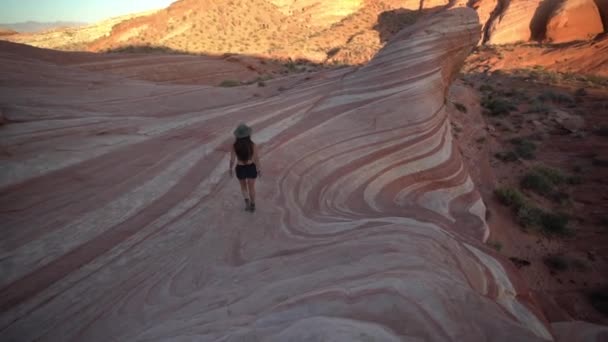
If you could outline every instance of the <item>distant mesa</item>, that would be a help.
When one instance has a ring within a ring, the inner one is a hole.
[[[0,28],[0,36],[8,36],[17,34],[19,32],[17,32],[13,30],[1,27]]]
[[[72,28],[85,26],[88,24],[85,22],[57,21],[55,22],[46,22],[29,21],[25,22],[4,24],[0,24],[0,27],[8,29],[22,33],[37,33],[49,30],[64,28]]]
[[[452,7],[469,7],[476,10],[481,24],[480,44],[499,45],[526,42],[559,43],[591,39],[605,31],[608,26],[608,0],[451,0],[354,0],[332,1],[310,0],[251,0],[244,2],[229,0],[180,0],[165,9],[123,16],[84,26],[80,23],[59,22],[45,25],[68,27],[35,34],[2,34],[2,39],[43,48],[70,51],[104,52],[109,51],[135,51],[134,47],[151,46],[165,48],[169,51],[221,56],[224,52],[284,60],[304,59],[317,63],[362,64],[367,62],[400,30],[417,22],[421,17]],[[29,22],[5,27],[14,31],[26,32],[40,29],[44,23]]]

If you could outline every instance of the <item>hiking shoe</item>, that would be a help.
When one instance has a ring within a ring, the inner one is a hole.
[[[250,200],[248,199],[243,200],[245,201],[245,210],[248,211],[250,210]]]
[[[253,202],[251,202],[249,207],[249,211],[254,212],[255,212],[255,203]]]

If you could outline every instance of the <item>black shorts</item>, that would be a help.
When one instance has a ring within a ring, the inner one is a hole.
[[[239,180],[248,179],[253,179],[257,178],[258,174],[256,165],[253,163],[245,165],[237,165],[235,169],[236,175]]]

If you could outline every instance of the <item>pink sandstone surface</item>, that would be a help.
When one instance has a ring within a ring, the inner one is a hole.
[[[540,341],[553,339],[553,333],[513,266],[483,244],[489,233],[485,220],[485,207],[455,146],[446,113],[445,96],[453,76],[480,37],[477,15],[472,9],[461,8],[437,14],[399,33],[367,66],[323,72],[297,82],[277,96],[252,97],[250,86],[227,89],[207,86],[166,84],[133,79],[32,57],[16,59],[8,44],[0,52],[0,103],[10,123],[0,128],[0,221],[2,225],[0,268],[0,333],[6,341],[137,341],[141,340],[202,341]],[[244,213],[237,183],[226,175],[232,128],[239,122],[249,122],[254,128],[254,140],[261,146],[264,175],[258,182],[258,213]]]

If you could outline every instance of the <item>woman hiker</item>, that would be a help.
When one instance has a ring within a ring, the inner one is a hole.
[[[245,200],[245,210],[255,212],[255,182],[257,177],[261,175],[258,149],[255,143],[252,142],[251,137],[252,128],[242,123],[233,132],[236,140],[231,151],[229,174],[233,178],[233,169],[236,158],[237,164],[235,170],[238,179],[240,183],[242,193]]]

